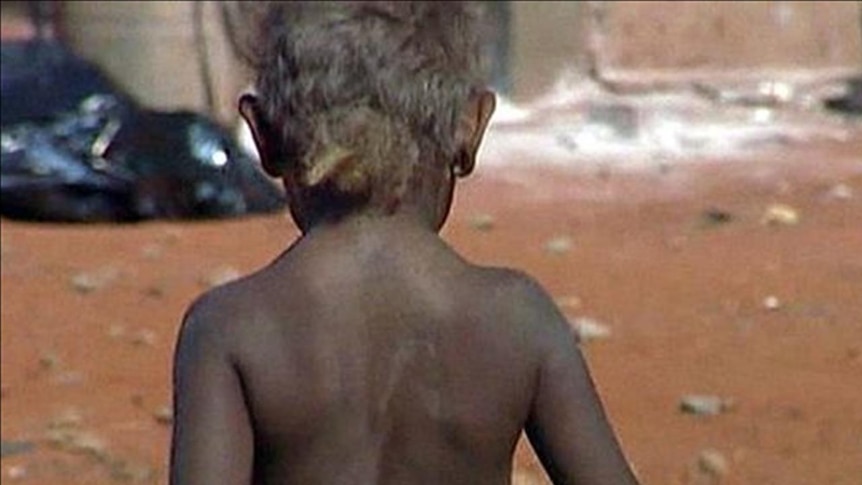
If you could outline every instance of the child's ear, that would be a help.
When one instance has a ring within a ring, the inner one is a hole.
[[[455,174],[460,177],[464,177],[470,174],[475,168],[476,157],[484,135],[496,106],[496,96],[491,90],[482,90],[472,96],[469,101],[459,129],[462,130],[458,138],[462,143],[454,166]]]
[[[279,179],[284,176],[282,165],[285,161],[281,160],[280,139],[273,127],[265,117],[258,98],[251,94],[244,94],[239,98],[238,109],[240,114],[247,124],[251,132],[260,157],[262,166],[268,175]]]

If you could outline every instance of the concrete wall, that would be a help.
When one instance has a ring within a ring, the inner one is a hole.
[[[549,88],[565,67],[583,70],[590,39],[598,44],[597,59],[603,71],[612,76],[643,81],[651,76],[687,77],[696,74],[711,76],[716,72],[736,76],[738,71],[800,70],[814,72],[862,70],[862,39],[860,35],[861,2],[795,1],[731,2],[627,1],[596,2],[513,2],[510,9],[509,80],[514,98],[527,98]],[[118,81],[148,105],[160,108],[204,108],[204,97],[192,27],[192,1],[155,2],[94,2],[66,1],[62,10],[63,34],[78,52],[100,64]],[[232,58],[218,20],[215,2],[204,2],[213,81],[217,97],[217,115],[226,121],[234,118],[236,97],[250,79],[240,63]]]
[[[76,52],[100,65],[121,85],[147,106],[163,109],[183,108],[205,110],[206,98],[195,44],[192,18],[193,1],[143,1],[115,2],[65,1],[62,9],[61,34],[71,45]],[[212,2],[201,2],[204,7],[205,28],[215,100],[215,115],[226,121],[234,118],[237,93],[247,84],[249,76],[242,64],[233,58],[218,19],[217,5]]]
[[[547,89],[565,67],[584,69],[588,43],[594,42],[599,67],[608,77],[637,82],[653,79],[726,76],[734,77],[745,71],[750,76],[779,72],[807,71],[812,76],[862,72],[862,2],[834,1],[648,1],[595,1],[591,2],[515,2],[513,6],[512,58],[511,63],[516,97],[527,97]]]
[[[525,97],[548,88],[565,68],[580,69],[584,66],[587,17],[586,3],[581,2],[534,1],[536,2],[512,2],[512,8],[509,67],[512,90],[515,97]]]
[[[638,70],[789,69],[830,69],[842,67],[862,68],[862,24],[860,2],[792,1],[751,2],[747,1],[718,2],[667,1],[645,2],[622,1],[608,3],[603,60],[607,68],[621,70]]]

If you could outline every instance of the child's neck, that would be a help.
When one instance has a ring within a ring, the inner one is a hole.
[[[338,220],[321,221],[311,227],[304,233],[303,238],[310,239],[324,239],[334,236],[340,238],[357,238],[369,235],[378,235],[383,238],[398,237],[423,234],[436,236],[437,232],[431,223],[427,221],[416,211],[400,210],[393,214],[385,214],[366,212],[350,215]]]

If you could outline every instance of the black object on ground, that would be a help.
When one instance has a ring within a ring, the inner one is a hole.
[[[129,96],[116,89],[98,69],[51,41],[39,40],[2,45],[2,142],[0,148],[0,214],[10,218],[39,221],[85,222],[130,221],[153,219],[217,218],[279,210],[284,204],[284,194],[258,168],[256,162],[244,153],[224,129],[204,115],[187,111],[163,112],[141,108]]]
[[[825,105],[828,109],[850,115],[862,116],[862,77],[851,79],[847,81],[847,91],[845,95],[838,97],[826,100]]]
[[[0,443],[0,457],[6,457],[30,452],[35,449],[35,444],[27,441],[12,441],[2,440]]]

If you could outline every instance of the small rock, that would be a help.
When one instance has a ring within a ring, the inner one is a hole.
[[[469,222],[470,226],[479,231],[485,232],[489,231],[493,229],[495,224],[495,220],[493,216],[487,214],[481,213],[483,214],[475,214],[470,218]]]
[[[580,317],[574,319],[571,324],[580,341],[585,342],[600,339],[604,339],[610,337],[611,333],[611,329],[607,326],[589,317]]]
[[[687,395],[682,398],[680,404],[680,410],[685,413],[704,416],[718,415],[733,408],[733,401],[716,396],[710,395]]]
[[[565,296],[560,298],[556,300],[557,304],[562,308],[568,310],[579,310],[582,306],[582,302],[581,298],[571,295],[573,296]]]
[[[84,376],[79,372],[71,371],[68,371],[57,374],[52,381],[56,384],[64,386],[72,386],[80,384],[84,381]]]
[[[102,438],[95,434],[90,432],[74,432],[69,443],[69,450],[75,452],[87,454],[99,458],[104,458],[108,456],[106,442]]]
[[[545,245],[545,250],[551,253],[556,254],[561,254],[570,251],[573,246],[573,242],[571,238],[566,236],[558,236],[548,241]]]
[[[785,204],[775,204],[768,207],[761,221],[764,225],[779,225],[790,226],[798,224],[800,221],[800,216],[797,210]]]
[[[0,440],[0,457],[5,457],[17,455],[31,452],[35,447],[34,443],[27,441],[14,441]]]
[[[79,410],[75,408],[68,408],[51,420],[48,424],[48,429],[65,429],[78,427],[83,422],[83,418]]]
[[[173,423],[173,412],[170,406],[163,406],[153,412],[153,417],[157,423],[164,425],[169,425]]]
[[[87,454],[100,459],[108,458],[107,446],[106,442],[99,436],[91,432],[73,428],[53,428],[47,432],[46,439],[51,446],[73,453]]]
[[[8,468],[6,473],[7,477],[11,480],[22,480],[28,476],[28,472],[26,467],[19,465],[15,465],[17,466],[12,466]]]
[[[78,274],[73,277],[72,281],[72,285],[74,289],[80,293],[89,293],[99,288],[99,284],[88,274]]]
[[[108,336],[113,339],[120,339],[124,337],[126,333],[126,328],[122,325],[115,324],[110,326],[108,330]]]
[[[137,332],[131,339],[131,343],[136,346],[143,346],[152,347],[155,345],[157,338],[156,334],[152,330],[144,329]]]
[[[109,267],[90,272],[82,272],[77,274],[72,277],[71,282],[72,288],[76,291],[82,294],[87,294],[103,288],[107,286],[119,276],[119,271],[114,268]]]
[[[699,454],[698,461],[698,466],[701,471],[713,477],[721,477],[727,474],[729,469],[728,461],[723,454],[716,450],[708,449],[703,451]]]
[[[771,311],[775,311],[780,309],[782,305],[780,301],[776,296],[771,295],[763,299],[762,305],[765,309]]]
[[[238,279],[241,275],[239,271],[233,267],[225,266],[214,271],[205,277],[201,281],[205,286],[214,287],[222,285]]]
[[[59,367],[60,363],[60,359],[56,354],[52,353],[46,353],[39,356],[39,364],[42,369],[49,370],[53,370]]]
[[[151,285],[146,287],[144,291],[145,295],[149,297],[156,298],[162,298],[165,294],[165,290],[160,286],[155,285]]]
[[[155,472],[152,467],[146,465],[136,464],[131,464],[123,460],[114,460],[110,465],[110,473],[113,480],[122,482],[141,483],[151,481],[155,474]]]
[[[144,258],[150,260],[155,260],[161,257],[164,251],[162,246],[158,244],[148,244],[142,248],[141,253]]]
[[[843,183],[839,183],[831,188],[826,195],[830,198],[838,200],[851,200],[854,196],[853,189],[848,185]]]
[[[732,221],[734,217],[731,213],[721,209],[715,208],[711,208],[704,211],[701,215],[701,218],[705,226],[715,226],[728,223]]]

